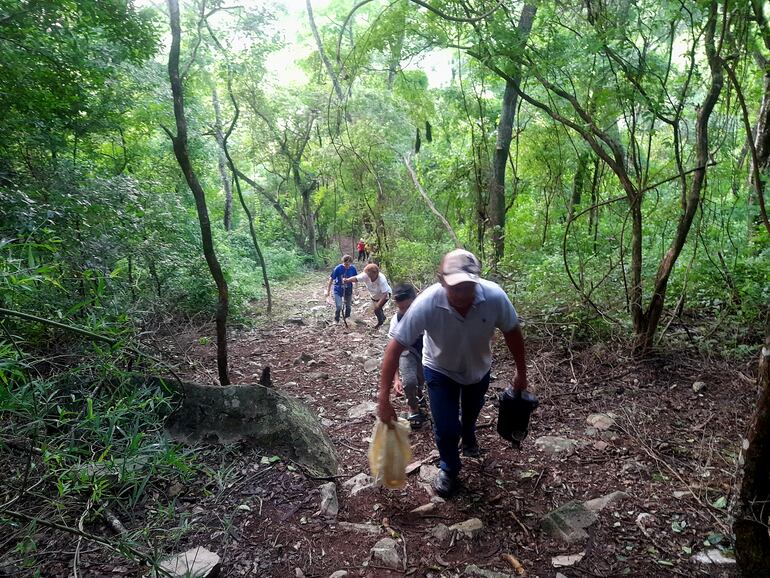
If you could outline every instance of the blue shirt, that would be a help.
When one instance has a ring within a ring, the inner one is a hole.
[[[445,289],[437,283],[425,290],[417,297],[393,331],[393,336],[401,345],[408,347],[424,333],[424,345],[422,355],[423,365],[445,375],[458,383],[465,385],[479,382],[491,368],[491,353],[490,340],[496,327],[505,333],[517,327],[519,322],[514,308],[505,292],[495,283],[481,279],[476,285],[474,303],[464,318],[448,302]]]
[[[345,269],[343,264],[340,264],[335,267],[330,276],[334,283],[334,293],[337,295],[352,295],[353,288],[352,283],[348,284],[343,284],[342,281],[345,278],[357,276],[356,268],[351,264],[349,268]]]

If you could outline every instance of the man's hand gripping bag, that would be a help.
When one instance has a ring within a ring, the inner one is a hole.
[[[391,428],[377,418],[374,428],[368,454],[370,469],[376,484],[381,484],[388,488],[394,489],[403,487],[406,482],[406,468],[412,457],[409,441],[410,426],[404,421],[395,420]]]

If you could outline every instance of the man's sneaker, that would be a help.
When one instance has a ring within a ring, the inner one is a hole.
[[[424,423],[426,419],[425,414],[421,411],[411,414],[407,418],[412,430],[416,430],[421,428]]]
[[[463,445],[462,450],[462,454],[466,457],[475,458],[479,458],[482,454],[480,447],[476,444],[471,445]]]
[[[432,486],[437,495],[445,499],[450,497],[456,493],[459,489],[460,483],[456,476],[452,476],[443,470],[439,470],[439,472],[433,481]]]

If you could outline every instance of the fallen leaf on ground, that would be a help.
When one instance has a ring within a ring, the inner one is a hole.
[[[581,561],[585,555],[585,551],[575,554],[571,555],[557,556],[552,558],[552,565],[557,568],[571,566]]]

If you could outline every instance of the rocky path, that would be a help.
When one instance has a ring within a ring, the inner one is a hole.
[[[324,276],[319,274],[293,286],[276,288],[278,312],[273,321],[262,321],[258,329],[233,333],[230,354],[234,382],[255,383],[265,365],[271,367],[275,387],[310,404],[333,440],[341,464],[335,480],[312,479],[294,464],[261,448],[202,448],[199,457],[210,467],[211,479],[197,479],[157,499],[175,504],[174,516],[188,525],[176,544],[178,552],[200,545],[219,556],[223,576],[327,577],[358,576],[482,577],[535,576],[733,576],[726,507],[735,488],[741,440],[754,397],[749,369],[722,361],[696,359],[684,351],[640,363],[609,345],[559,345],[535,324],[527,325],[531,387],[542,401],[521,451],[512,450],[495,432],[496,395],[508,385],[514,365],[499,339],[490,392],[478,424],[482,458],[464,460],[462,493],[446,502],[432,495],[429,483],[436,471],[437,460],[429,425],[411,435],[414,458],[405,490],[391,491],[370,486],[366,453],[373,425],[379,361],[386,342],[386,328],[375,331],[366,290],[358,290],[349,327],[332,324],[333,311],[323,303]],[[188,377],[211,382],[214,344],[198,335],[177,341],[192,364]]]

